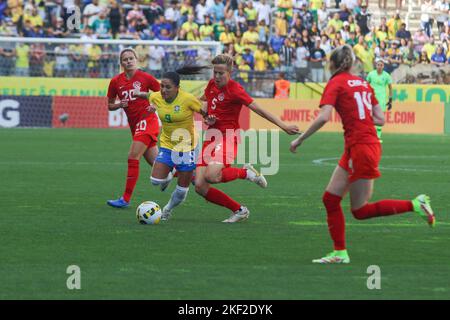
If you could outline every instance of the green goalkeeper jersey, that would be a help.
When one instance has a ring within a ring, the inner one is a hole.
[[[377,99],[382,110],[385,112],[387,100],[388,102],[387,86],[392,83],[392,79],[388,72],[383,71],[380,76],[376,70],[372,70],[368,75],[366,80],[368,81],[374,90]]]

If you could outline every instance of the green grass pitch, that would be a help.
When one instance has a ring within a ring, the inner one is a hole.
[[[360,222],[351,216],[347,197],[343,203],[347,224],[347,241],[352,263],[347,265],[312,266],[311,260],[329,252],[331,248],[321,197],[336,162],[343,149],[342,134],[320,133],[308,140],[295,156],[288,152],[290,138],[281,133],[280,169],[277,175],[268,177],[269,188],[264,190],[246,181],[237,181],[218,186],[251,210],[250,219],[244,223],[229,225],[221,223],[229,214],[226,209],[207,203],[191,188],[186,202],[178,208],[169,222],[153,226],[142,226],[136,221],[135,208],[141,201],[152,200],[164,205],[174,187],[164,194],[149,184],[150,167],[141,160],[141,174],[130,209],[119,210],[108,207],[105,200],[121,196],[126,172],[126,159],[130,141],[128,130],[42,129],[1,129],[0,134],[0,232],[1,236],[0,299],[361,299],[450,299],[450,220],[449,216],[450,176],[450,136],[384,134],[383,155],[381,165],[382,177],[376,181],[373,200],[388,198],[410,199],[421,193],[430,194],[438,225],[433,230],[414,213]],[[81,270],[81,290],[67,290],[68,265],[78,265]],[[367,269],[372,264],[381,268],[381,290],[367,289]]]

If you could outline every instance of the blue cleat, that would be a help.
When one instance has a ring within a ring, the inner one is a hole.
[[[114,200],[108,200],[107,203],[109,205],[116,208],[125,208],[129,206],[129,203],[124,200],[123,197],[118,198],[120,199]]]

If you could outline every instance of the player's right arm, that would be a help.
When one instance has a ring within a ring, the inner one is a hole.
[[[380,104],[376,104],[372,109],[372,116],[374,124],[375,125],[379,126],[383,126],[385,123],[385,119],[384,114],[379,105]]]
[[[297,148],[309,137],[322,128],[331,118],[333,107],[332,105],[322,105],[320,111],[318,115],[308,129],[302,134],[297,138],[291,142],[290,151],[295,153]]]
[[[114,111],[119,109],[128,107],[128,102],[125,100],[123,100],[118,103],[116,103],[116,98],[118,95],[115,82],[113,78],[110,83],[108,89],[108,95],[107,93],[108,99],[108,110],[110,111]]]

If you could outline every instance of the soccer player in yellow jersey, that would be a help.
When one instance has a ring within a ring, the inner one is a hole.
[[[178,178],[178,183],[169,201],[163,209],[162,220],[169,220],[173,209],[184,201],[187,195],[192,178],[193,172],[196,168],[196,160],[198,152],[197,143],[197,138],[194,125],[194,112],[200,113],[208,121],[207,113],[202,108],[202,103],[193,95],[180,89],[180,77],[178,73],[174,72],[166,72],[161,79],[161,91],[150,94],[149,99],[152,109],[156,110],[163,126],[160,136],[160,146],[159,153],[153,166],[151,177],[151,181],[153,185],[160,185],[165,183],[168,176],[171,171],[176,167]]]

